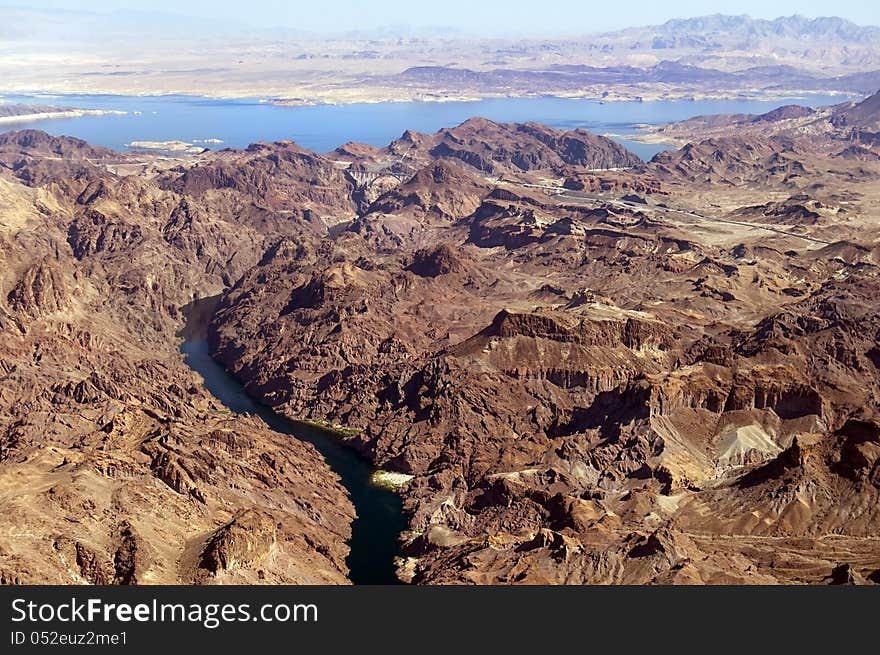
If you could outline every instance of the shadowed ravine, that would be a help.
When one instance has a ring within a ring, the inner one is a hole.
[[[400,497],[396,493],[371,485],[372,465],[352,448],[348,447],[332,434],[291,421],[249,397],[240,383],[231,376],[211,357],[207,343],[197,326],[192,325],[204,312],[191,311],[184,342],[181,348],[187,365],[204,379],[204,387],[231,411],[236,413],[257,415],[273,430],[312,444],[324,458],[330,468],[337,474],[348,491],[358,516],[352,524],[350,552],[346,562],[350,570],[350,579],[355,584],[399,584],[395,572],[394,559],[399,550],[399,534],[406,525]]]

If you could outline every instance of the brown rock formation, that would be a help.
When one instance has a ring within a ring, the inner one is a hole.
[[[562,132],[535,123],[517,124],[500,124],[484,119],[468,119],[456,128],[444,129],[433,135],[420,134],[409,131],[388,146],[388,151],[392,154],[422,161],[432,159],[455,159],[485,174],[521,173],[536,170],[558,170],[568,165],[591,169],[606,169],[636,166],[642,162],[637,157],[609,139],[581,130]]]

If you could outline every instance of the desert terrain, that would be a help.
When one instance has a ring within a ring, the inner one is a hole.
[[[355,32],[328,36],[299,31],[247,31],[237,26],[171,22],[156,15],[113,16],[86,12],[67,12],[62,19],[49,10],[0,7],[1,21],[10,27],[0,50],[0,93],[157,95],[181,94],[231,98],[258,98],[283,105],[336,104],[363,102],[468,100],[477,98],[549,96],[619,100],[770,98],[832,94],[867,95],[880,87],[880,28],[859,26],[839,18],[807,19],[799,16],[757,21],[744,16],[709,16],[597,34],[585,26],[582,34],[564,37],[469,36],[437,30],[414,34],[387,32]]]
[[[210,352],[254,398],[291,418],[344,428],[338,436],[392,476],[403,498],[407,524],[396,563],[399,580],[416,584],[811,584],[880,582],[880,319],[876,301],[880,287],[880,95],[823,110],[789,107],[763,115],[698,119],[662,128],[653,135],[681,145],[645,163],[616,143],[583,130],[559,131],[535,123],[499,124],[478,117],[431,135],[408,131],[383,148],[351,143],[321,155],[285,141],[181,156],[171,163],[147,152],[122,154],[30,130],[0,135],[0,377],[0,580],[21,583],[344,583],[353,507],[344,487],[312,446],[274,432],[254,417],[232,415],[205,390],[179,353],[188,314],[200,299],[219,296],[205,326]]]

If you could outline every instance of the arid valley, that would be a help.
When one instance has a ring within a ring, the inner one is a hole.
[[[339,434],[378,467],[398,474],[407,520],[396,568],[401,581],[420,583],[774,583],[878,580],[880,332],[878,317],[878,96],[820,111],[791,107],[764,115],[679,123],[661,131],[687,143],[646,163],[600,135],[475,119],[434,134],[406,133],[383,149],[351,143],[323,156],[284,142],[197,154],[173,166],[145,153],[122,154],[33,130],[0,135],[2,243],[2,442],[0,548],[3,581],[20,583],[347,582],[347,540],[355,510],[340,482],[311,445],[277,434],[255,417],[232,415],[205,391],[178,351],[188,305],[220,295],[204,321],[210,352],[255,398],[288,417],[346,427]]]

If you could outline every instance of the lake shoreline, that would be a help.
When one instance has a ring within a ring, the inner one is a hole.
[[[38,98],[63,99],[67,97],[85,97],[156,99],[186,97],[215,101],[252,101],[271,106],[292,108],[311,107],[329,107],[353,105],[472,103],[488,100],[523,100],[544,98],[563,100],[588,101],[604,104],[625,103],[702,102],[773,102],[784,100],[800,99],[807,103],[814,98],[840,97],[841,102],[861,96],[841,91],[805,90],[773,93],[721,92],[687,92],[675,93],[647,90],[642,94],[577,92],[560,90],[537,93],[506,94],[489,92],[455,93],[438,92],[434,93],[419,92],[399,95],[380,93],[351,94],[342,96],[330,93],[320,93],[312,97],[262,93],[255,89],[245,89],[240,92],[204,93],[189,93],[183,90],[146,93],[65,92],[61,93],[48,90],[18,89],[0,90],[0,103],[6,98],[26,96]],[[82,109],[83,115],[99,115],[100,110]],[[349,91],[362,91],[354,88]]]
[[[0,116],[0,125],[35,122],[47,120],[78,118],[89,116],[109,116],[114,115],[118,116],[125,115],[127,112],[120,110],[78,109],[72,109],[68,110],[30,113],[28,114],[19,114],[8,116]]]

